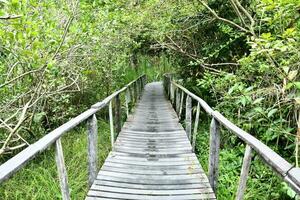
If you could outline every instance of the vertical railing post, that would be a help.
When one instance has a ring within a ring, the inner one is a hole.
[[[179,112],[178,117],[179,115],[179,119],[181,119],[183,107],[184,98],[184,94],[185,94],[183,90],[182,89],[181,96],[180,105]]]
[[[170,85],[170,90],[171,94],[170,95],[170,99],[173,106],[174,104],[174,102],[175,98],[174,100],[175,96],[175,87],[172,83],[172,81]]]
[[[143,78],[142,77],[138,80],[141,80],[139,81],[140,83],[140,96],[142,96],[143,88]]]
[[[211,122],[210,129],[210,143],[209,162],[209,181],[212,188],[215,193],[217,193],[218,172],[219,168],[219,160],[220,140],[220,131],[219,122],[214,118],[213,117]]]
[[[125,100],[126,108],[126,112],[127,118],[129,115],[129,111],[130,113],[129,108],[129,104],[131,100],[130,93],[130,87],[127,87],[125,95]]]
[[[191,112],[192,114],[192,100],[190,96],[188,95],[187,94],[186,101],[186,107],[185,122],[185,127],[187,135],[190,141],[191,141],[191,133],[192,117]]]
[[[60,137],[57,141],[56,139],[55,151],[55,155],[58,172],[59,179],[60,183],[60,186],[62,194],[62,199],[65,200],[70,200],[70,195],[68,181],[67,173],[64,160],[63,150],[61,142],[61,141]]]
[[[134,86],[132,85],[131,84],[128,88],[130,92],[131,99],[131,103],[133,106],[134,102]]]
[[[113,148],[114,144],[114,131],[113,116],[113,112],[112,103],[112,99],[109,103],[109,115],[110,125],[111,141],[111,145]]]
[[[136,82],[133,83],[134,87],[134,94],[135,104],[138,100],[138,90]]]
[[[117,94],[115,97],[115,120],[116,134],[119,134],[121,131],[122,122],[121,119],[121,105],[120,94]]]
[[[247,144],[246,146],[245,153],[244,155],[242,168],[240,177],[239,186],[237,191],[236,200],[242,200],[244,196],[244,193],[246,189],[246,184],[249,171],[251,163],[252,153],[252,148]]]
[[[176,109],[175,109],[177,114],[179,114],[179,111],[180,107],[179,109],[180,105],[180,92],[179,88],[176,88],[176,101],[175,106],[176,104]]]
[[[140,86],[138,82],[139,82],[138,78],[135,83],[137,88],[137,101],[139,99],[140,93]]]
[[[168,86],[167,84],[168,88],[168,99],[171,100],[171,91],[172,85],[171,87],[172,82],[171,84],[171,79],[169,76],[167,80],[168,80]]]
[[[89,172],[88,183],[90,188],[97,176],[97,153],[98,155],[97,148],[97,131],[98,133],[97,120],[95,113],[94,115],[87,120],[88,139],[88,168]]]
[[[192,147],[192,151],[195,152],[196,141],[198,130],[199,119],[200,111],[200,104],[198,101],[197,108],[195,119],[193,134]]]

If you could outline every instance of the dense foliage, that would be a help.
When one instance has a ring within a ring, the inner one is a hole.
[[[300,18],[300,0],[182,0],[178,1],[144,0],[85,1],[69,0],[71,1],[0,0],[0,147],[0,160],[4,160],[40,137],[47,132],[107,95],[113,90],[144,72],[151,74],[151,80],[158,79],[162,73],[172,68],[180,81],[245,130],[259,138],[291,162],[298,166],[298,146],[300,134]],[[262,198],[273,199],[281,199],[293,196],[293,192],[258,164],[253,169],[252,177],[255,181],[255,173],[261,173],[261,188],[258,193],[253,192],[257,183],[249,182],[253,196],[247,195],[247,199],[259,199],[270,181],[274,184]],[[243,149],[241,142],[229,133],[224,132],[224,152],[221,159],[228,160],[236,160],[241,158]],[[235,187],[227,191],[222,188],[219,197],[225,199],[234,195]],[[229,168],[235,176],[239,173],[240,161]],[[221,177],[224,185],[234,179]],[[199,140],[201,144],[205,144],[204,140]]]

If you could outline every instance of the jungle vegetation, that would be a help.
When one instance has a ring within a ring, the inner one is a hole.
[[[0,163],[2,163],[49,132],[141,74],[146,73],[149,81],[160,80],[164,73],[172,73],[176,79],[202,98],[236,124],[262,141],[294,165],[299,167],[300,112],[300,0],[109,0],[51,0],[47,1],[33,0],[0,0]],[[57,177],[53,160],[53,151],[48,150],[0,188],[0,199],[47,199],[60,198]],[[220,186],[218,194],[219,199],[234,199],[244,148],[240,140],[225,130],[222,135]],[[254,156],[247,190],[246,199],[295,199],[295,193],[265,166],[261,162],[260,157]],[[83,145],[79,142],[72,142],[85,137],[82,127],[65,137],[66,146],[74,152],[67,164],[76,174],[71,175],[71,184],[75,189],[71,191],[73,199],[81,199],[86,193],[86,171],[76,167],[81,165],[84,170]],[[207,144],[209,120],[203,115],[201,128],[197,140],[197,152],[202,166],[207,167]],[[109,140],[107,134],[103,134],[102,143],[101,164],[109,150]],[[106,128],[106,113],[102,113],[101,125]],[[40,193],[42,187],[49,188],[48,192]]]

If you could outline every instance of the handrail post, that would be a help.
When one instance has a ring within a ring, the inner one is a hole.
[[[112,99],[109,103],[109,117],[110,125],[111,141],[111,147],[115,146],[114,145],[114,132],[113,117],[113,112],[112,103]]]
[[[252,148],[247,144],[246,146],[244,155],[242,168],[240,176],[239,186],[237,191],[236,200],[242,200],[244,196],[244,193],[246,189],[246,185],[248,174],[250,169],[252,154]]]
[[[180,95],[179,88],[176,88],[176,104],[175,102],[176,107],[175,108],[177,115],[179,114],[180,104]]]
[[[89,174],[88,183],[90,188],[97,176],[97,154],[98,156],[97,147],[97,131],[98,133],[97,120],[95,113],[94,115],[87,120],[88,138],[88,162]]]
[[[130,93],[130,98],[131,96],[130,100],[131,98],[131,105],[133,105],[135,100],[134,99],[134,86],[130,85],[128,88]]]
[[[198,130],[199,119],[200,111],[200,104],[198,101],[196,114],[195,119],[195,121],[193,133],[192,147],[192,151],[195,152],[196,141]]]
[[[191,141],[191,133],[192,117],[191,112],[192,114],[192,100],[190,96],[188,95],[187,94],[186,103],[186,108],[185,123],[186,132],[189,140]]]
[[[115,101],[115,122],[116,130],[116,134],[119,134],[121,131],[122,122],[121,121],[121,105],[120,94],[118,94],[117,96],[116,94]]]
[[[182,90],[180,103],[179,114],[178,115],[180,120],[181,118],[183,108],[184,96],[184,94],[185,94],[183,90]]]
[[[126,90],[125,97],[126,111],[127,118],[129,115],[129,104],[131,100],[130,92],[130,88],[129,86]]]
[[[219,122],[214,118],[213,117],[211,122],[210,129],[210,143],[209,162],[209,181],[212,188],[215,193],[217,193],[218,172],[219,168],[219,161],[220,141],[220,131]]]
[[[136,82],[133,83],[134,89],[134,94],[135,104],[138,100],[138,90]]]
[[[55,156],[58,172],[59,179],[60,183],[60,186],[62,194],[62,199],[65,200],[70,200],[70,195],[68,181],[67,173],[64,160],[63,150],[61,142],[61,140],[60,138],[56,140],[55,151]]]
[[[170,98],[172,105],[174,102],[174,87],[171,81],[170,86]]]

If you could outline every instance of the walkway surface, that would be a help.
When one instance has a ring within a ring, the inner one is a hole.
[[[112,152],[108,156],[88,194],[87,200],[101,199],[142,200],[185,200],[208,199],[216,199],[205,174],[194,153],[184,130],[179,121],[177,116],[170,103],[164,96],[162,83],[156,82],[146,85],[143,95],[134,112],[128,119],[118,137]]]

